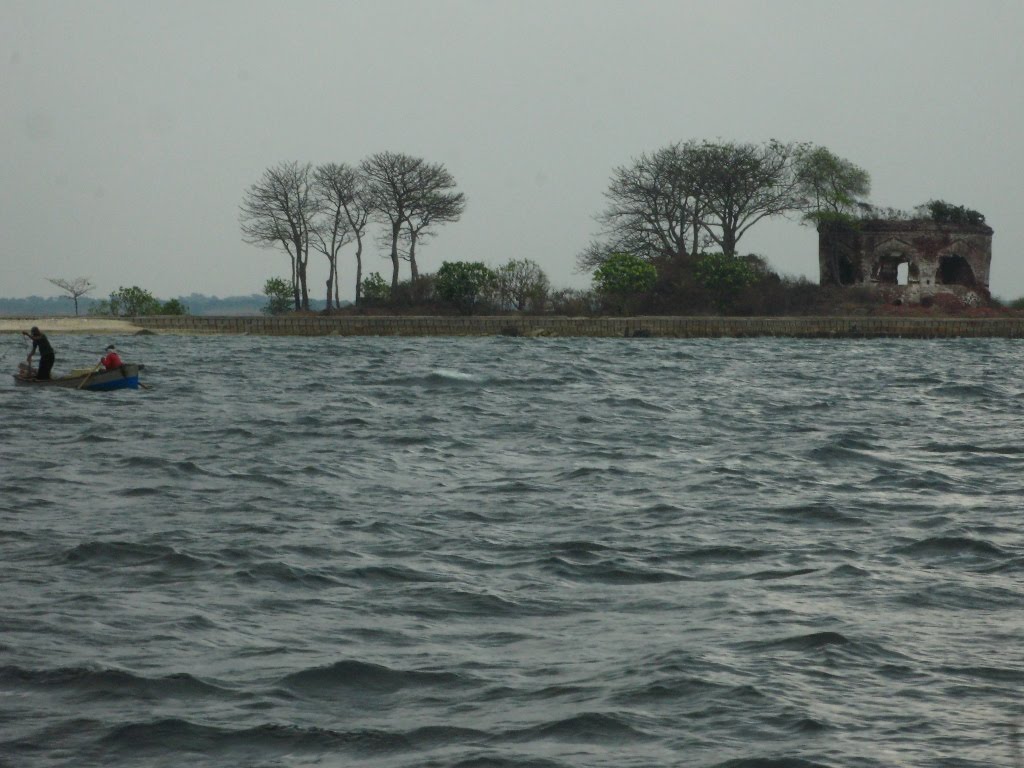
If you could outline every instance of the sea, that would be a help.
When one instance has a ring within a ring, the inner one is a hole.
[[[1020,767],[1024,706],[1024,341],[996,339],[923,340],[406,338],[54,335],[58,372],[94,364],[113,340],[126,361],[144,363],[142,390],[101,393],[0,385],[0,766],[499,768],[611,768],[673,766],[719,768]],[[11,374],[26,352],[18,335],[0,336],[0,365]]]

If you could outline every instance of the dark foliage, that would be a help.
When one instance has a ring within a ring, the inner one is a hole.
[[[932,200],[924,205],[929,213],[931,220],[937,223],[944,224],[965,225],[976,226],[985,224],[985,216],[976,210],[966,208],[962,205],[956,205],[940,200]]]

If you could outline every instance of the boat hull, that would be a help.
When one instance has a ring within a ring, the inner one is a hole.
[[[39,380],[28,378],[18,374],[14,375],[15,383],[22,386],[39,387],[51,387],[73,389],[81,389],[91,391],[107,391],[119,389],[138,389],[140,385],[139,380],[139,372],[144,366],[136,364],[125,364],[118,369],[93,373],[75,374],[59,377],[48,380]]]

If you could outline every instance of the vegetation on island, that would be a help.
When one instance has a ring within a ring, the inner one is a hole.
[[[420,271],[419,255],[441,226],[458,222],[466,210],[466,197],[445,165],[398,152],[380,152],[353,164],[284,162],[269,168],[244,193],[239,213],[243,241],[283,252],[288,257],[289,274],[267,278],[258,310],[273,316],[295,311],[420,313],[689,314],[822,314],[885,311],[876,295],[849,287],[836,288],[776,273],[762,255],[740,252],[741,243],[756,223],[783,216],[816,228],[826,239],[871,218],[927,220],[943,225],[984,226],[984,214],[961,205],[933,199],[909,212],[869,204],[871,180],[867,170],[819,145],[771,140],[759,143],[693,140],[669,144],[612,169],[601,210],[595,214],[596,234],[574,259],[579,270],[593,276],[590,289],[554,289],[540,265],[531,259],[512,259],[495,267],[481,260],[443,261],[435,273]],[[95,288],[88,277],[49,280],[72,299],[76,315],[81,301],[90,315],[188,314],[193,303],[205,309],[220,300],[195,295],[163,302],[141,287],[120,288],[101,300],[83,298]],[[308,279],[310,254],[321,254],[328,266],[323,301],[312,297]],[[373,251],[390,261],[390,276],[366,268],[366,254]],[[341,300],[343,275],[350,275],[354,304]],[[253,311],[249,304],[229,312]],[[1024,299],[1009,306],[1024,309]]]
[[[241,207],[240,222],[244,240],[255,245],[282,249],[288,255],[294,310],[309,310],[308,264],[311,249],[325,255],[329,269],[326,291],[328,308],[340,309],[338,255],[344,246],[355,243],[355,282],[356,304],[361,303],[363,247],[368,226],[372,221],[383,228],[380,239],[388,249],[392,265],[391,296],[398,294],[401,262],[409,263],[412,283],[418,280],[417,247],[422,248],[440,225],[458,221],[465,209],[465,195],[457,190],[453,175],[442,165],[401,153],[381,152],[362,160],[357,167],[337,162],[314,167],[310,163],[286,162],[266,170],[261,179],[246,191]]]
[[[171,299],[163,302],[156,298],[148,290],[135,286],[126,288],[122,286],[110,294],[108,299],[99,301],[90,306],[88,314],[92,315],[122,317],[130,317],[152,315],[182,315],[189,314],[188,307],[177,299]]]
[[[771,140],[760,143],[692,140],[670,144],[613,169],[605,193],[606,206],[596,214],[597,234],[575,259],[579,269],[593,276],[589,290],[554,290],[538,263],[525,258],[494,266],[478,260],[444,261],[435,274],[419,270],[418,252],[440,226],[459,221],[467,202],[445,165],[400,153],[382,151],[355,164],[333,163],[318,166],[289,162],[270,168],[243,195],[240,222],[245,241],[282,250],[289,258],[289,276],[267,280],[265,313],[311,310],[308,280],[309,252],[320,253],[327,260],[326,308],[341,312],[339,275],[351,273],[356,304],[348,312],[488,313],[521,312],[543,313],[798,314],[833,312],[845,305],[878,303],[875,297],[846,288],[842,292],[775,273],[764,257],[739,251],[744,237],[759,221],[784,215],[820,229],[881,213],[865,201],[871,189],[869,172],[819,145]],[[390,262],[390,279],[364,268],[367,246],[375,243]],[[977,212],[932,201],[934,220],[958,221]],[[342,270],[341,255],[349,250],[354,257],[354,269]]]

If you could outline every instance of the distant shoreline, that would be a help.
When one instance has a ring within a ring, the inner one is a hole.
[[[140,332],[144,327],[134,324],[132,320],[98,317],[85,317],[62,316],[58,317],[0,317],[0,333],[18,333],[29,330],[31,326],[37,326],[45,333],[63,334],[68,333],[117,333],[130,334]]]
[[[995,317],[973,318],[951,317],[729,317],[675,316],[601,317],[528,316],[344,316],[322,315],[249,316],[149,316],[124,319],[90,317],[0,318],[0,333],[17,333],[36,325],[49,334],[83,333],[131,335],[141,333],[185,335],[474,337],[494,336],[626,338],[734,338],[757,337],[822,338],[1024,338],[1024,317]]]

